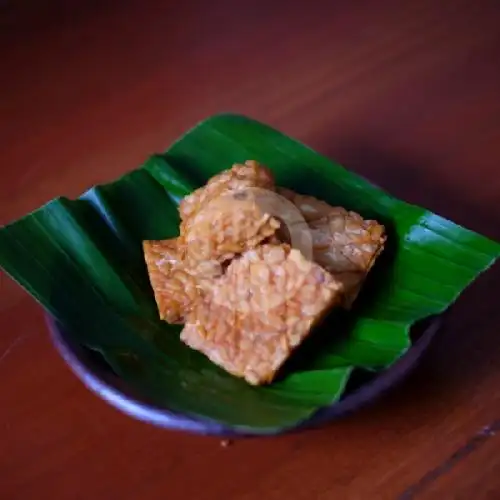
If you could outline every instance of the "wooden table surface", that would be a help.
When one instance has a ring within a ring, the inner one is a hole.
[[[320,2],[199,0],[188,2],[131,0],[115,1],[11,1],[0,6],[0,170],[0,223],[6,223],[60,194],[75,196],[93,184],[110,180],[140,164],[151,153],[162,150],[189,126],[215,112],[230,111],[244,113],[276,126],[411,202],[422,204],[472,229],[500,240],[500,4],[497,0],[343,1]],[[497,265],[466,292],[420,369],[405,385],[373,407],[321,430],[275,438],[242,440],[224,448],[218,439],[159,430],[122,415],[85,389],[64,364],[50,344],[40,308],[5,275],[1,275],[0,328],[0,499],[122,499],[264,500],[500,499],[500,343],[499,270]]]

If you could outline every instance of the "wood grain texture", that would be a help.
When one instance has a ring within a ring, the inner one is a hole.
[[[0,223],[6,223],[60,194],[74,196],[95,183],[108,181],[140,164],[150,153],[162,150],[187,128],[214,112],[231,111],[243,113],[278,127],[412,203],[416,202],[494,239],[500,239],[500,31],[500,5],[496,0],[283,2],[222,0],[181,2],[125,0],[121,1],[2,1],[0,8],[0,170]],[[315,499],[328,500],[489,499],[500,498],[500,413],[499,270],[497,265],[464,294],[420,370],[402,387],[375,406],[325,429],[278,438],[244,440],[222,448],[218,440],[158,430],[123,416],[87,391],[71,374],[49,343],[40,308],[4,275],[0,275],[0,498],[11,500],[33,498],[250,500]]]

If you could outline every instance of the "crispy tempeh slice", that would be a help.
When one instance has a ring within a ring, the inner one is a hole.
[[[181,227],[184,226],[187,220],[198,213],[206,204],[213,200],[230,191],[236,191],[249,188],[259,188],[273,190],[275,189],[274,178],[269,169],[253,160],[248,160],[243,164],[234,164],[232,168],[221,172],[209,179],[206,185],[196,190],[181,201],[179,209],[181,219],[183,223]]]
[[[386,238],[384,226],[373,220],[365,220],[358,214],[340,207],[333,207],[326,203],[311,196],[301,195],[280,187],[278,193],[290,200],[299,208],[307,222],[311,232],[313,247],[313,257],[316,262],[333,274],[339,280],[343,282],[345,289],[345,298],[344,305],[349,308],[357,296],[365,278],[377,257],[383,249]]]
[[[204,287],[209,288],[208,284],[213,277],[220,275],[221,270],[217,263],[207,262],[195,268],[190,268],[183,259],[184,250],[176,237],[175,239],[143,242],[143,250],[150,281],[158,308],[160,318],[170,323],[183,323],[186,315],[192,308],[194,303],[200,296]]]
[[[257,385],[271,382],[279,369],[297,346],[308,336],[312,329],[334,305],[338,304],[342,297],[342,284],[318,265],[309,261],[297,249],[291,249],[286,245],[264,245],[247,252],[231,262],[224,275],[216,281],[210,292],[201,299],[188,317],[180,338],[189,346],[204,353],[207,357],[227,371],[239,377],[245,378],[250,384]]]
[[[257,246],[274,235],[280,226],[280,222],[268,212],[264,204],[259,201],[260,194],[259,190],[232,191],[222,195],[208,203],[194,215],[190,218],[188,224],[184,227],[183,240],[186,246],[186,258],[191,261],[200,262],[207,260],[216,260],[222,263],[247,250]],[[264,196],[267,191],[263,191]]]

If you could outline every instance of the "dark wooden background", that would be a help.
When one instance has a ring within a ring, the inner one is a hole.
[[[140,164],[150,153],[162,150],[177,136],[200,119],[220,111],[242,112],[276,126],[411,202],[419,203],[493,238],[500,240],[500,4],[497,0],[331,1],[326,2],[197,0],[180,2],[144,0],[100,1],[1,1],[0,14],[0,223],[6,223],[58,195],[76,195],[95,183],[107,181]],[[499,270],[496,266],[465,293],[421,369],[404,386],[372,408],[321,430],[277,438],[239,441],[225,449],[218,440],[159,430],[125,417],[88,392],[68,370],[50,344],[40,308],[17,286],[1,274],[0,327],[0,498],[7,500],[39,499],[128,499],[265,500],[490,499],[500,498],[500,343]]]

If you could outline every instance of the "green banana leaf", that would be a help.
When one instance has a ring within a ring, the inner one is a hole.
[[[409,330],[418,320],[444,312],[467,286],[500,255],[500,245],[419,207],[400,201],[358,176],[272,128],[242,116],[219,115],[202,122],[175,143],[166,153],[153,156],[140,168],[107,185],[96,186],[76,200],[59,198],[0,230],[0,265],[19,283],[82,344],[100,352],[115,371],[155,403],[190,416],[201,416],[242,429],[273,430],[289,428],[341,397],[353,369],[383,370],[404,354],[411,344]],[[217,172],[248,159],[256,159],[273,169],[278,184],[347,208],[384,223],[389,233],[387,248],[373,270],[352,312],[332,317],[315,337],[315,341],[302,348],[283,378],[268,387],[252,387],[222,371],[203,356],[183,345],[179,339],[180,328],[159,321],[142,254],[141,240],[169,238],[178,234],[178,200]]]

